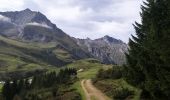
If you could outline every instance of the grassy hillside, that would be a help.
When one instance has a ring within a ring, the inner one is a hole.
[[[19,41],[6,38],[7,37],[0,36],[0,75],[1,75],[0,79],[2,79],[3,76],[6,76],[6,73],[10,73],[15,74],[16,70],[18,72],[29,72],[37,70],[43,70],[43,71],[47,70],[52,69],[55,67],[59,67],[69,63],[73,61],[74,59],[71,53],[70,53],[66,50],[60,46],[61,45],[56,42],[43,43],[25,42],[21,42]]]
[[[134,87],[128,84],[124,79],[123,75],[124,71],[125,71],[123,67],[119,66],[113,66],[112,68],[105,70],[107,69],[103,69],[99,70],[99,71],[96,76],[93,80],[93,84],[99,89],[111,98],[113,98],[115,100],[139,100],[141,92],[141,90]]]
[[[123,78],[113,79],[108,78],[100,79],[96,79],[96,75],[97,75],[99,70],[101,69],[108,70],[114,68],[116,71],[117,66],[109,65],[101,64],[98,60],[90,58],[91,59],[87,59],[79,60],[67,65],[67,67],[74,68],[76,68],[78,71],[78,76],[79,80],[72,85],[72,88],[76,89],[77,92],[81,94],[82,100],[86,100],[83,89],[82,90],[81,83],[80,83],[82,79],[93,79],[95,81],[94,84],[95,86],[111,98],[113,98],[113,95],[117,95],[116,93],[124,91],[124,90],[121,89],[127,89],[126,93],[127,92],[128,93],[132,92],[133,93],[133,97],[129,96],[130,99],[134,100],[138,100],[140,96],[141,91],[138,89],[128,84]],[[123,94],[120,96],[125,95],[127,94]],[[106,73],[106,75],[108,74],[110,73]]]
[[[81,80],[84,79],[92,79],[96,80],[96,75],[97,75],[99,70],[101,69],[108,70],[114,67],[112,66],[114,65],[107,65],[101,64],[98,60],[90,58],[89,59],[85,59],[74,61],[73,63],[69,64],[66,65],[61,68],[65,69],[65,67],[72,68],[76,68],[78,72],[77,79],[72,82],[72,84],[65,86],[60,86],[59,91],[61,91],[60,94],[61,95],[63,96],[61,97],[67,99],[65,100],[70,100],[69,96],[70,97],[75,97],[79,95],[81,95],[78,97],[81,97],[81,100],[86,100],[84,92],[81,86]],[[122,90],[123,89],[128,89],[128,91],[133,91],[133,97],[129,97],[129,98],[134,100],[138,100],[140,96],[140,90],[135,88],[130,85],[125,81],[121,78],[119,79],[100,79],[94,82],[94,85],[107,95],[112,98],[112,96],[116,94],[118,90],[120,93]],[[53,89],[54,88],[47,88],[49,89],[42,88],[42,89],[35,91],[34,89],[33,93],[36,94],[37,94],[42,97],[49,97],[49,95]],[[50,70],[49,68],[49,72],[57,69],[55,68],[51,68]],[[22,60],[21,62],[17,62],[19,63],[23,63]],[[13,62],[20,61],[18,60],[17,60]],[[34,68],[29,67],[32,69]],[[29,92],[32,93],[32,91]],[[37,66],[38,68],[38,65]]]
[[[67,67],[72,68],[76,68],[78,71],[78,75],[79,79],[84,79],[95,78],[96,74],[97,74],[98,70],[102,68],[107,69],[112,67],[112,65],[108,65],[102,64],[97,60],[92,58],[87,59],[79,60],[67,65]]]
[[[118,99],[123,100],[125,99],[121,99],[119,98],[124,98],[122,97],[126,96],[126,93],[131,93],[129,95],[131,96],[125,97],[129,100],[129,99],[132,100],[139,100],[141,91],[138,89],[128,84],[125,80],[121,79],[113,79],[115,80],[111,79],[105,79],[103,80],[97,80],[99,81],[95,82],[95,86],[111,98],[114,98],[115,100],[115,96],[118,100],[120,100]],[[127,89],[127,90],[125,93],[125,89]]]
[[[78,72],[78,80],[71,86],[74,90],[75,88],[77,92],[80,93],[81,97],[82,100],[86,100],[83,89],[82,90],[81,84],[81,80],[84,79],[88,79],[95,78],[98,71],[98,70],[102,68],[107,69],[112,67],[112,65],[109,65],[101,64],[98,60],[91,58],[87,59],[78,60],[72,63],[65,66],[66,67],[72,68],[76,68]]]

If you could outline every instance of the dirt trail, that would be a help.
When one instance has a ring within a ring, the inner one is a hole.
[[[85,93],[86,99],[87,100],[112,100],[104,94],[102,92],[92,85],[92,83],[90,79],[86,80],[82,80],[81,82],[81,85]]]

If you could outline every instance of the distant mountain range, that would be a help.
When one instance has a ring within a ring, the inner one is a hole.
[[[124,52],[127,52],[127,45],[121,41],[108,36],[104,36],[103,38],[93,40],[89,39],[78,39],[71,37],[64,32],[49,20],[46,16],[39,12],[33,11],[29,9],[24,9],[26,10],[18,11],[0,12],[0,69],[0,73],[7,72],[13,72],[14,70],[25,71],[30,71],[30,69],[34,71],[38,69],[49,69],[43,66],[62,66],[72,62],[79,59],[90,58],[95,58],[99,60],[103,63],[110,64],[121,64],[125,63],[125,59]]]

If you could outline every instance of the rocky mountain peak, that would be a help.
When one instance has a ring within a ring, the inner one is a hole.
[[[48,18],[47,20],[47,17],[41,13],[37,11],[33,11],[28,8],[27,9],[20,11],[14,11],[4,12],[0,12],[0,15],[4,16],[10,19],[12,23],[16,24],[17,25],[22,27],[23,25],[23,27],[29,23],[29,24],[32,23],[35,25],[35,23],[38,24],[36,23],[48,25],[48,26],[53,28],[57,27],[53,24],[51,22]]]
[[[32,11],[28,8],[24,9],[26,10],[22,10],[25,11],[29,12]]]
[[[118,39],[116,39],[107,35],[105,35],[105,36],[99,39],[100,40],[104,40],[105,42],[118,44],[122,43],[124,42]]]
[[[83,51],[86,51],[90,53],[95,58],[99,60],[104,63],[109,64],[119,64],[117,65],[125,64],[126,62],[124,53],[127,52],[127,48],[128,48],[127,44],[120,40],[114,38],[107,35],[103,37],[98,39],[93,40],[89,39],[77,39],[77,44],[85,50]]]

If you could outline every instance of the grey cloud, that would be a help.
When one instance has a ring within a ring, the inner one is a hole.
[[[11,19],[2,15],[0,15],[0,21],[11,22]]]
[[[102,36],[107,35],[113,36],[127,42],[130,35],[135,33],[132,24],[135,21],[140,21],[139,10],[140,12],[140,5],[142,1],[143,0],[49,0],[19,0],[15,3],[15,7],[18,10],[22,10],[26,8],[30,8],[30,9],[42,12],[44,14],[54,23],[60,28],[70,35],[75,37],[84,38],[89,37],[93,39],[98,38]],[[12,5],[12,2],[6,2],[6,0],[0,0],[0,5],[4,5],[0,8],[1,11],[12,10],[17,10],[8,5]]]

